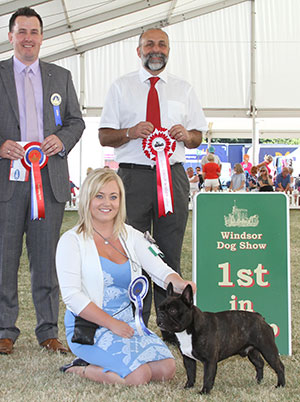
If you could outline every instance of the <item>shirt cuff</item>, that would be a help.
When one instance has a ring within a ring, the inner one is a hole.
[[[66,155],[66,150],[64,145],[63,143],[63,147],[62,151],[61,151],[57,154],[61,157],[67,156]]]

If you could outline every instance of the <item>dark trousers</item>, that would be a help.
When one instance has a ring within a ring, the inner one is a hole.
[[[135,228],[143,232],[148,231],[152,234],[160,249],[165,255],[164,260],[170,267],[180,274],[180,261],[182,246],[188,215],[189,182],[182,164],[176,164],[171,167],[174,201],[174,213],[158,218],[157,190],[156,177],[156,169],[151,170],[131,168],[120,168],[118,172],[124,183],[126,195],[127,222]],[[151,282],[148,276],[150,286],[148,294],[144,300],[143,317],[145,323],[147,326],[151,311],[152,295]],[[154,284],[154,300],[156,311],[158,305],[163,301],[166,296],[166,291]]]
[[[49,338],[57,338],[58,334],[57,324],[59,301],[59,290],[55,264],[55,253],[64,211],[65,204],[57,202],[52,192],[47,167],[41,170],[43,184],[45,204],[45,219],[30,221],[30,181],[16,183],[14,194],[8,202],[0,202],[0,338],[9,338],[15,341],[21,331],[15,326],[18,315],[18,272],[23,243],[23,235],[26,234],[26,244],[30,268],[32,295],[36,313],[37,323],[35,332],[39,343]]]

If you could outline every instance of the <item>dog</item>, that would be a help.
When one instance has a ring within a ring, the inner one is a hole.
[[[196,375],[196,360],[202,361],[204,368],[203,387],[200,394],[208,394],[213,387],[217,369],[217,363],[233,355],[247,356],[251,363],[255,366],[257,384],[263,379],[263,371],[264,363],[261,354],[277,374],[277,387],[284,387],[285,381],[284,366],[280,359],[272,328],[268,325],[259,313],[242,311],[203,312],[193,304],[193,293],[191,285],[187,285],[181,295],[174,293],[172,283],[169,283],[167,289],[167,298],[159,305],[157,315],[157,324],[161,330],[175,333],[178,340],[180,350],[183,356],[183,361],[187,376],[186,389],[194,386]]]

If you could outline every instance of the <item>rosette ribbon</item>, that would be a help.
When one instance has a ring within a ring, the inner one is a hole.
[[[143,151],[148,158],[156,161],[157,188],[158,208],[159,217],[165,216],[169,213],[173,213],[174,202],[173,201],[173,192],[171,172],[169,158],[175,150],[176,146],[176,141],[169,136],[168,130],[164,129],[158,130],[156,128],[152,134],[143,140]]]
[[[41,144],[38,142],[31,142],[24,145],[25,153],[24,157],[21,161],[23,165],[26,169],[30,171],[31,177],[31,220],[38,220],[45,217],[45,209],[43,189],[41,174],[40,170],[46,165],[48,161],[48,157],[43,153],[40,147]]]
[[[134,303],[135,307],[135,320],[137,331],[140,336],[146,335],[150,335],[151,333],[144,323],[142,315],[143,307],[143,298],[147,295],[148,289],[149,284],[147,278],[142,275],[133,280],[130,284],[128,290],[130,300]]]

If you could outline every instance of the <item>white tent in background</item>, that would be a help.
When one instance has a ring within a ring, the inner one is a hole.
[[[139,62],[136,53],[138,35],[148,27],[163,27],[170,36],[171,50],[168,66],[169,71],[190,81],[195,88],[208,119],[219,118],[241,118],[250,122],[248,130],[214,131],[214,124],[208,137],[254,137],[254,148],[258,145],[258,136],[300,136],[300,123],[290,131],[273,129],[261,131],[255,119],[275,117],[291,118],[300,117],[300,99],[299,95],[300,81],[300,25],[298,21],[300,13],[300,0],[116,0],[112,1],[102,0],[19,0],[0,2],[0,58],[4,59],[12,55],[11,46],[7,39],[8,19],[17,7],[32,6],[44,19],[44,40],[40,57],[66,67],[71,70],[86,122],[88,127],[81,142],[81,151],[77,146],[70,156],[71,178],[78,183],[84,178],[86,167],[90,164],[94,167],[104,165],[104,155],[97,138],[97,128],[106,93],[113,80],[123,74],[138,68]]]

